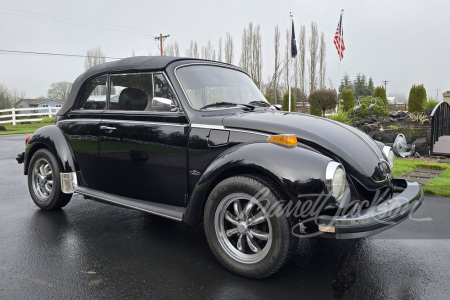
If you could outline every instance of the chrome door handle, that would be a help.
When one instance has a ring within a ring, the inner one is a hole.
[[[101,127],[100,125],[100,129],[103,130],[116,130],[116,128],[115,127],[111,127],[102,125]]]

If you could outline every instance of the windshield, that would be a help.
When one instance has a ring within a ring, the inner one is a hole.
[[[272,107],[267,101],[248,75],[242,72],[235,70],[216,66],[202,65],[194,65],[181,68],[177,70],[177,75],[181,84],[187,95],[191,104],[194,108],[207,110],[228,108],[231,107],[240,107],[244,109],[253,109],[256,107]]]

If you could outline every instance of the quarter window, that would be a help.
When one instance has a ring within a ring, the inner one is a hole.
[[[107,76],[105,75],[96,78],[92,80],[88,83],[84,89],[81,99],[79,109],[90,110],[102,110],[106,108],[107,92]]]

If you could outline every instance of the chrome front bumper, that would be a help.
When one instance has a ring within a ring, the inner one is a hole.
[[[423,191],[417,182],[408,182],[402,179],[393,179],[393,184],[395,189],[404,189],[401,193],[388,200],[382,202],[378,204],[347,215],[335,217],[329,216],[320,216],[318,220],[319,230],[324,233],[319,236],[326,238],[341,239],[349,239],[366,237],[378,233],[394,226],[403,221],[414,213],[423,202],[424,198]]]

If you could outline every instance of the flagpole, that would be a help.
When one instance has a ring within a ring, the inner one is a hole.
[[[291,87],[289,73],[290,61],[290,57],[292,54],[290,55],[289,52],[292,52],[290,51],[288,51],[288,59],[287,71],[288,89],[289,112],[291,112]],[[292,12],[290,12],[290,22],[289,29],[290,34],[288,42],[289,43],[292,43]],[[288,45],[288,50],[289,48],[289,44]]]
[[[341,59],[342,54],[340,52],[339,55],[339,59],[340,59],[338,67],[338,83],[337,87],[338,103],[336,111],[337,113],[340,107],[340,95],[339,91],[340,83],[340,70],[342,58]],[[343,17],[344,9],[341,10],[340,23],[341,24],[340,26],[342,31],[343,25]],[[341,52],[343,51],[342,48],[343,38],[341,38],[339,42],[340,46]]]

